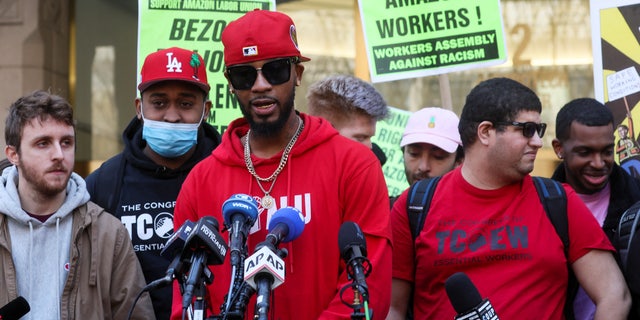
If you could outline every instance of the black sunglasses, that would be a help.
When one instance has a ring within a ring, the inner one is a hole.
[[[522,133],[524,137],[531,138],[537,132],[539,137],[542,138],[544,135],[547,126],[546,123],[524,122],[517,122],[498,122],[497,125],[509,125],[517,127],[522,129]]]
[[[256,68],[250,65],[243,65],[228,67],[226,72],[234,89],[239,90],[247,90],[253,87],[258,75],[258,71],[260,71],[265,79],[272,85],[278,85],[286,82],[290,80],[291,72],[291,65],[298,62],[297,58],[284,58],[270,61],[266,63],[260,68]]]

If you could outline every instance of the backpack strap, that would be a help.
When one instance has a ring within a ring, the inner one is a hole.
[[[532,177],[541,202],[547,215],[554,227],[564,246],[565,255],[568,259],[569,242],[566,193],[562,185],[557,181],[548,178],[538,177]]]
[[[407,211],[410,229],[415,242],[415,240],[422,229],[423,228],[426,217],[435,189],[435,188],[441,177],[434,177],[420,180],[411,185],[409,189],[407,203]]]
[[[420,232],[423,228],[430,205],[436,186],[440,179],[440,175],[436,177],[423,179],[416,182],[409,187],[406,210],[408,217],[409,225],[412,236],[414,247],[415,245],[415,241]],[[415,289],[412,284],[411,297],[408,302],[408,312],[407,310],[406,320],[410,320],[414,319],[413,314],[413,293]]]
[[[569,248],[570,244],[567,211],[567,202],[566,193],[561,183],[552,179],[540,177],[532,177],[538,194],[545,211],[557,234],[560,238],[563,244],[564,253],[567,260],[568,277],[567,296],[564,308],[564,315],[567,320],[575,319],[575,314],[573,308],[573,301],[579,288],[579,284],[575,276],[569,263]]]

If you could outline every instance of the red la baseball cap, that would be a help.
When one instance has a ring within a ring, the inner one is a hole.
[[[224,46],[224,60],[226,66],[268,59],[286,57],[297,57],[302,61],[309,61],[309,58],[302,56],[298,47],[296,28],[291,18],[283,13],[266,10],[256,9],[247,13],[236,20],[229,23],[222,32],[221,39]]]
[[[145,60],[141,70],[141,81],[137,88],[142,92],[152,85],[162,81],[173,80],[183,81],[191,83],[197,86],[203,90],[208,94],[210,87],[207,80],[206,66],[202,57],[196,52],[176,47],[159,50],[148,55]]]

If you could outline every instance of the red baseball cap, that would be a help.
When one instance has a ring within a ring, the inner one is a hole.
[[[247,13],[236,20],[229,23],[222,32],[221,39],[224,46],[224,60],[226,66],[268,59],[286,57],[297,57],[302,61],[309,61],[310,59],[301,55],[298,45],[295,25],[290,17],[283,13],[266,10],[256,9]]]
[[[159,50],[148,55],[145,60],[141,70],[141,81],[137,88],[142,92],[152,85],[162,81],[175,80],[188,82],[197,86],[203,90],[208,94],[210,89],[207,79],[206,67],[203,58],[196,52],[176,47]]]

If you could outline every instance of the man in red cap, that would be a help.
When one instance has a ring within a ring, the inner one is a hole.
[[[203,59],[197,52],[174,47],[151,53],[147,56],[141,69],[140,96],[135,101],[136,114],[123,133],[124,150],[110,159],[86,178],[87,187],[93,201],[120,219],[127,228],[143,270],[147,283],[164,277],[172,258],[169,253],[165,258],[160,253],[168,239],[173,233],[173,208],[180,188],[189,171],[201,160],[210,154],[220,141],[220,134],[206,122],[211,105],[208,96],[210,88]],[[168,286],[150,291],[157,319],[169,319],[172,289]]]
[[[378,317],[384,317],[388,311],[391,287],[391,234],[389,226],[389,205],[386,185],[379,161],[367,147],[340,135],[327,120],[295,111],[294,102],[295,89],[301,82],[304,67],[301,62],[310,61],[299,52],[294,23],[287,15],[278,12],[255,10],[228,24],[222,34],[227,80],[240,105],[243,117],[230,123],[219,147],[190,173],[182,187],[176,204],[174,226],[178,227],[187,220],[195,221],[204,216],[212,216],[222,222],[221,205],[232,195],[240,193],[249,195],[257,200],[259,213],[248,234],[247,247],[250,254],[266,237],[271,217],[281,208],[292,206],[301,210],[305,226],[300,236],[282,245],[289,252],[284,261],[285,281],[266,296],[258,294],[238,310],[239,301],[229,283],[239,275],[233,272],[228,259],[223,265],[210,267],[215,279],[208,287],[207,303],[213,313],[229,318],[229,309],[250,317],[256,316],[260,319],[350,319],[355,312],[364,317],[371,310]],[[360,294],[354,298],[353,280],[347,276],[354,268],[346,268],[341,256],[349,258],[357,245],[338,247],[339,238],[358,238],[367,244],[360,252],[368,258],[368,271],[355,286]],[[173,319],[178,319],[187,309],[175,289]],[[345,221],[355,222],[363,231],[346,234],[339,232]],[[366,286],[361,282],[366,274]]]

